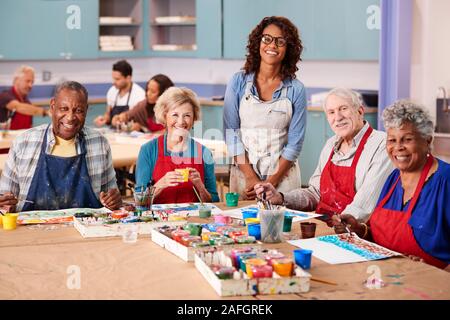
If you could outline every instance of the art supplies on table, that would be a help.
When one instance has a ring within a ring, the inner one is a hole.
[[[245,296],[258,295],[303,293],[309,291],[311,275],[293,263],[292,259],[275,250],[265,250],[260,247],[250,247],[236,248],[222,247],[220,248],[214,248],[197,251],[195,255],[195,265],[197,269],[220,296]]]
[[[331,264],[337,264],[361,262],[383,259],[401,255],[401,254],[360,238],[355,234],[350,234],[328,235],[310,239],[295,240],[287,241],[293,245],[305,249],[313,250],[313,256]]]
[[[197,250],[201,250],[205,248],[218,246],[237,247],[252,245],[253,246],[259,246],[254,236],[248,236],[244,228],[233,225],[215,224],[187,223],[181,226],[165,226],[154,228],[151,232],[152,241],[184,260],[188,262],[194,260],[194,255]]]
[[[211,214],[216,215],[222,213],[222,210],[214,204],[210,203],[203,203],[203,205],[200,203],[180,203],[176,204],[153,204],[151,208],[153,210],[154,214],[159,216],[163,218],[167,218],[171,215],[177,215],[182,217],[193,216],[199,216],[200,209],[204,209],[206,207],[211,209]]]
[[[109,213],[99,214],[75,214],[73,218],[75,228],[84,238],[95,237],[106,237],[123,236],[131,226],[137,226],[137,234],[146,235],[151,234],[152,229],[161,226],[169,224],[172,225],[183,225],[186,221],[184,218],[180,220],[176,219],[170,221],[163,220],[157,216],[153,216],[148,212],[140,216],[135,216],[134,213],[121,209]]]
[[[57,210],[41,210],[20,212],[17,221],[18,225],[39,224],[47,224],[68,223],[72,223],[74,214],[78,213],[83,214],[104,214],[112,212],[108,209],[103,207],[98,209],[84,208],[76,208]]]

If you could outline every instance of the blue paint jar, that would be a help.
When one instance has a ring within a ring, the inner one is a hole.
[[[254,223],[252,224],[248,224],[248,235],[250,236],[254,236],[256,240],[261,240],[261,225],[258,223]]]

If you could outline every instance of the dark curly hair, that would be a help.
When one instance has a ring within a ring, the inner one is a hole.
[[[287,41],[286,53],[282,63],[281,69],[280,71],[282,79],[290,78],[295,79],[296,77],[295,72],[299,69],[296,65],[298,61],[302,61],[301,56],[303,49],[302,41],[300,39],[297,27],[287,18],[279,16],[264,17],[261,22],[253,29],[249,36],[247,47],[247,52],[245,66],[243,68],[246,74],[254,72],[256,73],[259,69],[261,60],[260,51],[260,46],[263,30],[268,26],[272,24],[277,26],[282,30],[283,34]]]

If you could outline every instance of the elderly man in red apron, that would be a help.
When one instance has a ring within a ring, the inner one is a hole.
[[[260,196],[265,192],[267,198],[274,204],[284,204],[289,208],[308,211],[315,211],[323,215],[329,226],[334,225],[330,217],[344,212],[353,216],[360,221],[367,221],[375,206],[383,185],[387,177],[393,169],[386,152],[386,133],[375,130],[364,120],[364,109],[361,97],[358,93],[344,88],[335,88],[328,93],[324,101],[324,110],[328,121],[335,135],[327,141],[325,146],[322,150],[317,168],[310,179],[308,188],[295,189],[284,194],[276,191],[270,184],[264,183],[255,186],[256,193]]]

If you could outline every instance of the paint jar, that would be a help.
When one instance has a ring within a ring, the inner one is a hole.
[[[183,236],[180,241],[181,244],[187,247],[191,246],[191,245],[193,242],[197,242],[201,241],[201,237],[199,236],[187,235],[189,236]]]
[[[267,265],[267,263],[264,259],[258,258],[251,258],[245,260],[246,270],[247,275],[251,278],[253,278],[252,270],[252,266],[262,266]]]
[[[230,193],[226,193],[225,197],[226,201],[226,206],[231,207],[236,207],[238,204],[239,194],[235,192],[228,192]]]
[[[247,224],[247,227],[248,235],[251,236],[255,237],[256,240],[261,240],[261,227],[260,223],[254,223],[250,224]]]
[[[282,253],[276,250],[269,250],[269,251],[264,257],[266,261],[267,261],[269,265],[272,265],[272,260],[278,259],[285,258],[285,255]]]
[[[240,230],[239,231],[235,231],[227,232],[227,236],[235,240],[236,238],[240,236],[245,235],[245,232],[244,232]]]
[[[224,215],[220,214],[214,216],[215,223],[226,224],[231,224],[232,222],[232,218],[229,216]]]
[[[292,259],[286,258],[282,258],[280,259],[273,259],[272,261],[272,265],[275,272],[279,275],[283,277],[289,277],[292,275],[293,271],[293,263]]]
[[[137,224],[130,224],[126,226],[123,231],[122,238],[124,243],[136,243],[138,238],[139,225]]]
[[[229,267],[223,266],[216,270],[215,273],[218,278],[224,280],[229,279],[233,279],[233,274],[235,270],[233,267]]]
[[[310,222],[302,222],[300,223],[302,236],[303,239],[312,238],[315,236],[316,227],[316,223]]]
[[[292,227],[292,223],[293,217],[292,215],[286,215],[286,213],[284,217],[283,228],[283,232],[290,232]]]
[[[171,233],[172,239],[178,242],[180,242],[182,237],[190,235],[190,232],[185,230],[176,230]]]
[[[252,275],[252,278],[271,278],[273,273],[273,267],[269,265],[265,264],[267,265],[252,265],[250,266]]]
[[[265,243],[278,243],[284,240],[282,231],[283,229],[284,216],[285,208],[275,210],[260,210],[261,236],[261,241]]]
[[[190,235],[195,236],[200,236],[202,232],[202,225],[199,223],[187,223],[183,228],[184,230],[189,231]]]
[[[246,219],[253,218],[257,218],[258,212],[259,211],[251,210],[242,210],[242,215],[244,222],[244,226],[246,222]]]
[[[233,264],[237,269],[239,266],[238,256],[243,253],[247,253],[252,252],[252,248],[248,247],[244,247],[246,248],[236,248],[231,250],[230,256],[232,259]]]
[[[3,229],[6,230],[12,230],[16,229],[17,225],[17,221],[18,215],[17,213],[5,213],[2,219]]]
[[[230,245],[235,244],[235,240],[232,239],[228,237],[223,237],[215,239],[214,238],[215,245],[219,246],[226,245]]]
[[[256,258],[257,256],[258,255],[254,252],[245,252],[247,253],[243,253],[237,254],[237,260],[239,268],[245,272],[246,272],[246,269],[245,260],[252,258]]]
[[[312,251],[313,250],[303,249],[297,249],[293,251],[294,253],[294,257],[295,263],[304,269],[308,269],[311,267]]]
[[[183,182],[187,182],[189,177],[189,171],[191,171],[187,168],[182,168],[184,169],[176,169],[174,170],[182,175]]]
[[[201,236],[203,241],[209,241],[210,238],[218,237],[222,236],[219,233],[215,232],[203,232]]]
[[[2,224],[2,220],[3,214],[0,214],[0,227]]]
[[[202,218],[207,218],[211,217],[211,208],[205,205],[199,205],[198,207],[199,213],[199,217]]]
[[[234,239],[236,243],[241,244],[249,244],[254,243],[256,242],[256,238],[254,236],[242,235],[240,236],[236,236],[238,237],[232,238]]]

